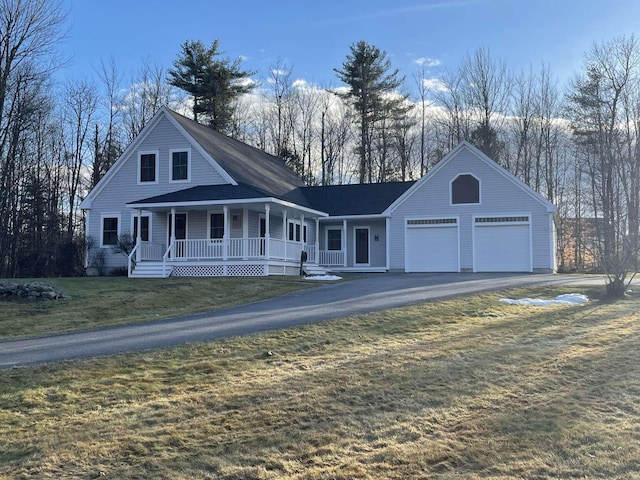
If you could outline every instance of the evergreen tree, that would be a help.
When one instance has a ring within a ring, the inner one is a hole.
[[[398,77],[399,69],[393,69],[385,52],[363,41],[359,41],[350,47],[350,51],[341,69],[334,69],[339,79],[349,86],[349,91],[341,96],[349,101],[356,113],[359,130],[358,148],[359,160],[359,183],[371,182],[373,177],[373,165],[372,144],[376,125],[380,120],[385,119],[394,114],[406,98],[395,93],[405,79]]]
[[[193,116],[196,121],[207,124],[215,130],[223,132],[227,131],[231,124],[235,108],[235,100],[243,94],[249,92],[254,88],[253,84],[240,81],[251,76],[254,72],[247,71],[240,69],[240,60],[220,59],[219,41],[215,40],[210,47],[206,47],[201,41],[187,41],[182,44],[181,51],[178,57],[174,62],[174,69],[169,70],[169,83],[191,95],[193,102]]]

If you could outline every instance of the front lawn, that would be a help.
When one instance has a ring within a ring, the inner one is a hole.
[[[65,300],[30,302],[0,301],[0,338],[55,334],[77,330],[104,327],[140,321],[161,319],[226,308],[279,296],[289,292],[315,286],[297,277],[262,277],[188,278],[172,277],[165,279],[131,279],[124,277],[85,277],[81,278],[55,278],[38,280],[60,290],[72,298]],[[25,283],[32,280],[17,279],[15,283]]]
[[[581,306],[530,307],[499,304],[499,297],[553,297],[571,290],[556,288],[534,288],[482,294],[423,304],[251,336],[140,354],[0,371],[0,478],[141,479],[311,479],[640,478],[640,296],[634,296],[613,304],[597,301]],[[593,297],[596,290],[583,289],[579,291]]]

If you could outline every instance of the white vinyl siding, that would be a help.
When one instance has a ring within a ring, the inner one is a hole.
[[[463,147],[428,178],[426,182],[419,182],[410,189],[410,195],[391,212],[390,227],[390,270],[405,270],[405,231],[407,218],[419,218],[458,217],[459,223],[460,271],[474,271],[473,231],[474,227],[473,217],[506,217],[521,216],[523,212],[529,212],[532,227],[531,242],[531,263],[534,271],[549,271],[552,254],[551,250],[549,213],[544,204],[467,148]],[[461,173],[471,174],[480,180],[481,188],[481,203],[452,205],[450,201],[450,183]]]
[[[158,122],[141,141],[135,150],[130,153],[121,166],[113,175],[106,186],[93,198],[91,208],[92,213],[87,220],[87,235],[94,238],[98,246],[101,242],[101,216],[102,212],[113,212],[120,215],[121,229],[132,225],[131,217],[136,215],[136,211],[125,207],[126,203],[198,185],[211,185],[228,183],[201,154],[171,123],[167,118],[161,117]],[[170,150],[190,150],[191,181],[188,185],[180,186],[170,182],[169,155]],[[158,183],[138,185],[138,153],[144,151],[157,151],[159,155]],[[154,217],[151,228],[151,236],[154,241],[165,243],[167,234],[166,214]],[[106,267],[110,268],[126,266],[126,257],[107,250]],[[206,238],[206,215],[203,215],[201,224],[189,225],[190,230],[194,226],[193,238]]]

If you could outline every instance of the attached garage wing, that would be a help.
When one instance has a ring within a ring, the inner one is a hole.
[[[474,271],[479,272],[532,272],[531,229],[530,216],[508,216],[474,217]]]
[[[459,272],[459,245],[458,218],[426,218],[424,219],[410,219],[406,221],[405,232],[405,272]]]

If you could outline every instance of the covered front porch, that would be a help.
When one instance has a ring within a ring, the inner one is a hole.
[[[129,277],[215,276],[298,275],[302,257],[306,269],[317,268],[318,260],[322,256],[318,239],[319,221],[324,214],[310,209],[276,199],[265,201],[244,200],[240,201],[223,202],[209,202],[205,204],[137,205],[132,214],[132,234],[135,240],[135,246],[128,256],[127,268]]]

